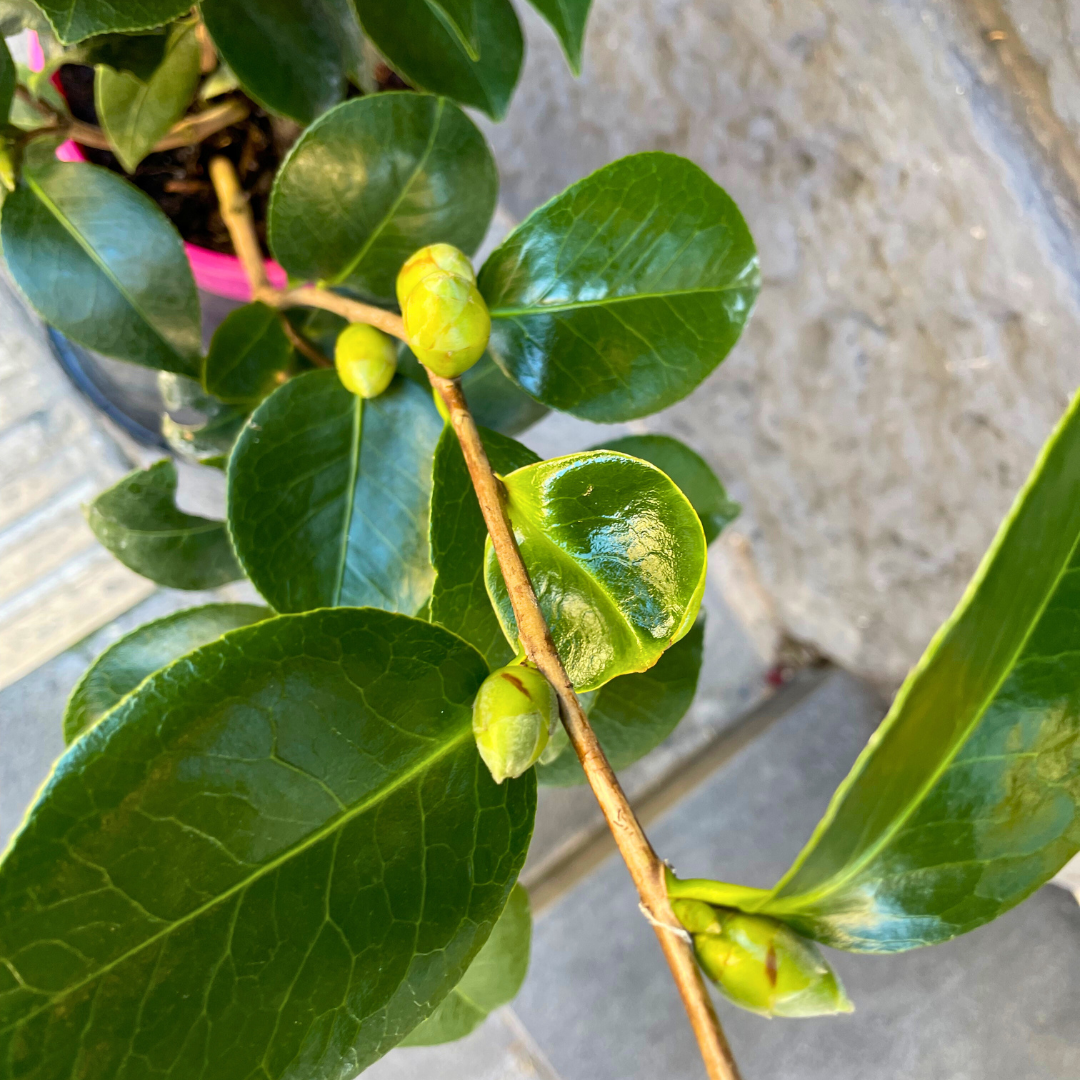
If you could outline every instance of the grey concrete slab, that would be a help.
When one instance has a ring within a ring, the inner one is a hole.
[[[870,1077],[886,1080],[1071,1080],[1080,1074],[1080,1028],[1075,1007],[1080,989],[1080,909],[1066,892],[1046,888],[1001,920],[946,945],[893,957],[861,957],[830,953],[857,1006],[853,1017],[805,1021],[767,1021],[720,1002],[720,1010],[747,1080],[865,1080]],[[704,1075],[691,1034],[653,934],[638,912],[636,898],[622,864],[612,858],[537,919],[530,973],[514,1007],[563,1080],[634,1080],[661,1076],[691,1080]],[[840,672],[650,829],[655,846],[685,875],[712,874],[750,885],[772,885],[808,836],[833,791],[882,714],[878,698]]]

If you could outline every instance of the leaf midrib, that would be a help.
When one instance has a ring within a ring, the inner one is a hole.
[[[288,848],[275,858],[259,867],[256,871],[215,897],[170,923],[126,952],[98,968],[90,975],[53,995],[40,1005],[0,1030],[0,1035],[15,1030],[55,1004],[106,974],[143,950],[227,900],[335,832],[379,802],[384,800],[453,751],[472,736],[471,717],[456,736],[446,742],[435,752],[419,760],[392,781],[371,793],[366,799],[338,815],[325,825]],[[25,986],[20,975],[19,982]]]
[[[1002,686],[1014,670],[1027,645],[1070,567],[1080,541],[1079,532],[1037,611],[1032,617],[1023,638],[1014,651],[1008,663],[1002,665],[1002,673],[991,689],[985,694],[981,702],[948,754],[944,755],[925,783],[915,792],[887,830],[856,860],[839,873],[830,877],[823,886],[786,898],[779,898],[779,903],[765,902],[760,909],[780,912],[799,911],[839,891],[886,847],[920,806],[948,769],[997,696]],[[773,895],[783,884],[782,880],[769,895]]]
[[[31,190],[89,258],[169,352],[181,359],[187,360],[191,358],[182,353],[165,338],[163,334],[138,303],[137,304],[126,288],[88,242],[44,190],[31,174],[27,173],[25,179]]]
[[[445,99],[440,96],[437,100],[437,107],[428,142],[423,153],[389,209],[376,226],[351,262],[333,278],[328,280],[329,284],[338,285],[347,280],[362,261],[376,241],[380,238],[430,157],[440,128],[445,106]]]
[[[636,293],[624,296],[607,297],[594,300],[574,301],[556,304],[538,304],[532,307],[512,308],[490,308],[491,318],[505,318],[570,311],[585,308],[648,300],[667,300],[674,297],[713,294],[752,289],[752,283],[742,282],[733,282],[722,286],[706,288],[685,289],[654,293]]]

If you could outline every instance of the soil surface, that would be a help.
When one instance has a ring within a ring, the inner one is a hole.
[[[259,239],[265,254],[269,254],[266,239],[266,212],[273,179],[282,160],[302,129],[295,122],[271,116],[239,91],[213,99],[214,106],[233,98],[243,100],[251,109],[246,120],[215,133],[199,144],[148,155],[130,177],[110,151],[80,146],[87,160],[125,176],[157,202],[185,240],[217,252],[233,254],[232,244],[220,215],[208,170],[210,158],[221,154],[231,160],[249,197]],[[98,124],[94,102],[92,66],[64,65],[58,71],[58,81],[73,117],[87,123]],[[380,63],[374,73],[381,90],[409,88],[394,72]],[[350,96],[359,92],[350,87]]]

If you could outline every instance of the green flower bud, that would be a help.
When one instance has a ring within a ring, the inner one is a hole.
[[[676,915],[693,936],[695,953],[703,970],[733,1002],[751,1011],[769,1016],[802,1017],[851,1012],[853,1007],[837,977],[814,944],[803,938],[781,921],[766,916],[745,914],[693,900],[676,900],[671,904]]]
[[[473,730],[479,752],[496,783],[519,776],[536,763],[548,742],[550,732],[558,719],[558,701],[553,688],[539,671],[525,663],[515,663],[493,672],[482,684],[473,705]]]
[[[354,322],[344,329],[338,337],[335,346],[335,365],[342,384],[351,392],[362,398],[375,398],[386,389],[395,374],[397,363],[395,346],[391,338],[370,325]]]
[[[434,271],[422,279],[407,296],[403,308],[403,318],[409,345],[419,361],[441,377],[454,378],[462,374],[478,361],[485,351],[490,334],[491,323],[486,304],[475,284],[444,271]]]
[[[406,261],[399,272],[396,283],[396,292],[400,308],[404,309],[406,299],[416,285],[424,278],[435,271],[444,271],[474,284],[476,280],[474,269],[468,257],[457,248],[445,243],[437,243],[419,249]]]

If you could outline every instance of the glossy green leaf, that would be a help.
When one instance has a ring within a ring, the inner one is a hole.
[[[708,545],[712,543],[723,529],[739,515],[742,506],[728,498],[725,489],[706,462],[695,452],[679,440],[663,435],[630,435],[592,448],[610,450],[640,458],[653,464],[672,479],[689,500],[700,518]]]
[[[613,768],[619,770],[626,768],[655,748],[669,736],[688,711],[695,695],[702,662],[705,620],[700,618],[687,635],[666,651],[649,671],[621,676],[602,686],[588,711],[590,722]],[[585,777],[575,753],[567,740],[557,757],[537,766],[538,783],[551,786],[566,786],[584,783]]]
[[[0,231],[6,263],[20,289],[43,318],[72,339],[109,356],[198,378],[201,365],[199,305],[191,270],[178,232],[152,200],[112,171],[87,164],[60,163],[53,161],[25,169],[18,188],[5,199]]]
[[[292,308],[283,313],[292,327],[331,362],[334,355],[336,341],[342,330],[350,324],[342,317],[328,311],[312,308]]]
[[[455,34],[470,60],[478,61],[480,44],[479,39],[477,11],[477,0],[428,0],[429,5],[441,16],[445,25]]]
[[[202,0],[201,12],[218,52],[240,81],[246,93],[268,109],[306,124],[342,99],[347,77],[355,67],[360,47],[359,29],[350,0]]]
[[[688,395],[727,355],[750,315],[759,285],[756,249],[743,218],[729,196],[698,167],[679,157],[659,152],[638,154],[616,161],[575,184],[530,215],[486,261],[478,280],[492,315],[491,355],[532,396],[552,407],[600,422],[622,421],[654,412]]]
[[[295,278],[351,287],[376,300],[394,301],[396,276],[405,260],[421,246],[437,241],[450,243],[471,254],[483,239],[495,207],[499,182],[494,160],[480,131],[460,109],[444,99],[410,92],[391,92],[351,99],[314,122],[292,149],[275,180],[268,217],[270,242],[276,258]]]
[[[495,928],[461,980],[430,1016],[403,1040],[400,1046],[428,1046],[454,1041],[470,1033],[495,1009],[511,1001],[520,989],[528,969],[532,924],[528,893],[520,884],[516,884]]]
[[[135,470],[95,498],[86,509],[87,519],[98,540],[126,566],[161,585],[181,589],[209,589],[244,577],[232,550],[224,523],[188,514],[178,509],[175,502],[177,475],[175,466],[167,458],[144,470]]]
[[[779,916],[804,934],[835,947],[857,951],[892,952],[947,940],[996,918],[1050,879],[1080,848],[1080,494],[1080,396],[1051,437],[955,612],[939,631],[898,694],[889,713],[841,786],[807,846],[774,891],[740,889],[739,906]]]
[[[203,383],[206,391],[225,403],[254,404],[260,401],[279,385],[281,375],[285,372],[293,358],[293,348],[281,325],[281,315],[274,309],[257,301],[237,308],[229,313],[214,333],[205,361]]]
[[[458,441],[452,429],[448,425],[439,440],[434,457],[430,536],[431,561],[436,574],[431,597],[431,620],[452,630],[482,652],[492,669],[503,666],[514,658],[515,652],[508,643],[489,599],[484,578],[484,548],[487,532]],[[540,460],[533,452],[512,439],[481,428],[481,435],[490,463],[497,474],[504,475]]]
[[[575,75],[580,75],[584,38],[591,0],[530,0],[531,5],[546,19],[560,40],[570,68]]]
[[[229,462],[229,525],[239,558],[259,591],[277,611],[303,611],[319,607],[365,605],[414,614],[429,596],[433,576],[427,546],[433,453],[443,426],[429,395],[409,381],[398,377],[384,394],[366,401],[346,391],[334,371],[316,371],[292,379],[263,402],[239,438]]]
[[[424,0],[401,0],[397,3],[358,3],[359,14],[364,30],[393,68],[411,85],[476,108],[497,120],[504,117],[523,64],[524,46],[520,25],[510,0],[475,0],[477,59],[472,60],[457,33],[447,24],[445,14]]]
[[[691,629],[699,610],[705,584],[706,546],[701,524],[686,496],[659,470],[643,461],[607,451],[588,451],[527,466],[505,476],[506,509],[536,593],[571,681],[579,691],[594,690],[618,675],[650,669],[665,651]],[[485,582],[508,641],[517,642],[516,622],[489,539],[485,552]]]
[[[191,9],[190,0],[123,0],[122,4],[113,0],[36,0],[38,6],[44,13],[61,43],[70,44],[97,34],[143,30],[161,26],[178,18]]]
[[[6,43],[0,38],[0,125],[7,122],[16,85],[16,67]]]
[[[171,34],[169,27],[162,27],[145,34],[105,34],[88,39],[64,54],[68,61],[93,67],[105,65],[117,71],[129,72],[144,82],[149,80],[164,58]]]
[[[145,80],[132,72],[100,64],[95,69],[95,105],[100,123],[119,161],[130,174],[154,146],[185,113],[193,98],[200,78],[201,49],[195,33],[195,21],[185,21],[171,29],[161,62]]]
[[[191,651],[216,639],[228,631],[265,620],[274,614],[268,609],[257,605],[224,603],[206,605],[178,611],[145,624],[126,634],[99,655],[74,688],[68,700],[63,720],[64,741],[68,745],[94,725],[148,677]]]
[[[549,412],[548,408],[531,397],[505,376],[486,352],[480,360],[465,372],[460,379],[470,408],[477,425],[511,437],[528,428]],[[406,345],[402,344],[398,352],[399,371],[426,389],[431,387],[426,371]]]
[[[169,446],[178,456],[194,463],[222,467],[250,413],[250,405],[226,404],[206,392],[200,383],[182,376],[162,371],[158,377],[158,385],[167,411],[161,418],[161,432]]]
[[[356,1075],[426,1018],[460,979],[493,928],[524,860],[536,807],[533,777],[495,786],[477,754],[471,728],[471,701],[488,669],[477,652],[438,626],[370,609],[337,609],[280,617],[230,632],[151,677],[67,750],[0,865],[0,1057],[24,1080],[114,1080],[145,1076],[333,1080]]]

